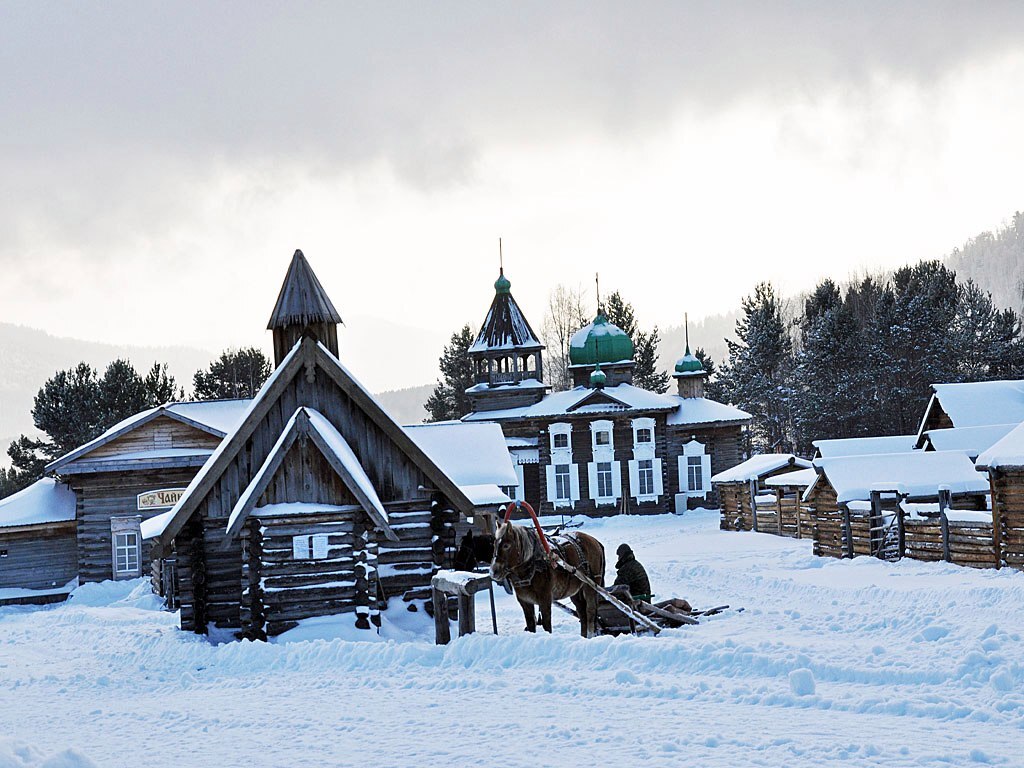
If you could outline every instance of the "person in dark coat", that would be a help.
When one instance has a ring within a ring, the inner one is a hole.
[[[623,543],[616,549],[617,561],[615,566],[617,574],[613,586],[623,585],[628,587],[631,597],[635,600],[651,601],[652,596],[649,578],[643,566],[636,558],[632,550],[628,544]]]
[[[690,604],[685,599],[673,598],[654,603],[649,578],[643,566],[637,559],[628,544],[622,543],[616,550],[617,559],[616,566],[617,575],[612,587],[623,586],[627,588],[633,600],[642,600],[670,613],[687,614],[693,612]],[[648,609],[640,608],[645,612],[650,613]]]

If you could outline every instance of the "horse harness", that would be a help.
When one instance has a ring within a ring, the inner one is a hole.
[[[508,581],[514,586],[523,586],[530,583],[537,574],[552,567],[551,563],[542,546],[538,546],[537,533],[529,529],[527,533],[530,539],[531,545],[533,551],[530,558],[514,568],[509,569]],[[571,549],[577,556],[580,568],[588,577],[593,578],[586,555],[576,536],[572,532],[546,537],[549,544],[562,560],[568,561],[565,555],[567,549]]]

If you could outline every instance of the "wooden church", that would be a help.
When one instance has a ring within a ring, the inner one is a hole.
[[[712,475],[742,462],[742,432],[751,419],[750,413],[704,397],[705,370],[688,348],[673,370],[677,393],[663,395],[633,385],[634,344],[627,334],[608,320],[600,307],[594,321],[573,334],[569,347],[572,390],[549,393],[543,382],[543,346],[511,293],[511,284],[502,269],[494,286],[495,294],[479,334],[468,353],[474,362],[475,382],[467,391],[473,410],[463,421],[500,423],[516,468],[518,482],[514,495],[544,513],[570,512],[591,515],[677,512],[697,506],[715,507],[718,498],[711,482]]]
[[[259,639],[282,632],[307,617],[352,612],[357,626],[367,628],[379,621],[378,610],[385,599],[427,585],[434,570],[439,534],[474,515],[474,501],[490,503],[493,499],[473,499],[389,416],[338,359],[337,325],[342,320],[301,252],[295,252],[271,318],[276,368],[233,429],[222,441],[171,510],[147,523],[157,557],[176,557],[182,628],[203,633],[214,627],[239,628],[241,635]]]

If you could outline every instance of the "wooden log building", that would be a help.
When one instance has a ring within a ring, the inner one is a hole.
[[[76,539],[75,495],[67,486],[52,478],[43,478],[27,488],[0,501],[0,605],[23,603],[45,603],[63,600],[76,583],[78,561]]]
[[[274,333],[275,370],[171,510],[146,527],[158,557],[176,557],[182,629],[203,632],[215,627],[236,629],[242,635],[258,639],[284,631],[303,618],[352,611],[357,627],[366,628],[379,621],[378,610],[387,597],[426,587],[444,558],[444,533],[473,518],[479,501],[490,510],[506,496],[467,493],[389,416],[338,359],[336,326],[341,320],[300,251],[295,254],[268,328]]]
[[[994,556],[997,567],[1006,566],[1024,570],[1024,424],[1023,422],[978,457],[977,468],[987,473],[991,491]]]
[[[784,521],[779,513],[775,492],[764,484],[767,480],[777,475],[792,473],[794,469],[806,469],[812,467],[811,462],[791,454],[759,454],[712,477],[711,481],[717,490],[721,515],[720,529],[724,530],[747,531],[761,531],[783,535]]]
[[[599,516],[621,513],[663,513],[701,506],[714,507],[718,502],[711,480],[712,473],[742,462],[742,432],[752,417],[744,411],[703,397],[706,372],[688,348],[674,367],[677,394],[660,394],[633,386],[633,341],[607,318],[600,308],[594,321],[574,334],[569,344],[572,390],[548,393],[543,381],[543,346],[512,295],[511,284],[502,271],[494,285],[495,294],[480,331],[469,351],[477,380],[466,392],[474,410],[463,419],[469,423],[494,422],[501,425],[515,463],[519,483],[510,490],[517,499],[529,502],[540,514],[574,513]]]
[[[988,484],[963,452],[913,452],[897,454],[850,456],[814,460],[817,477],[803,494],[802,502],[814,519],[814,554],[843,558],[866,555],[896,560],[906,554],[904,502],[941,504],[963,510],[985,511]]]

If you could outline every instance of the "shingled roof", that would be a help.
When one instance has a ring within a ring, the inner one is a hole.
[[[316,323],[343,323],[341,318],[313,271],[301,250],[296,250],[294,254],[267,328],[271,330],[292,326],[304,326]]]
[[[469,349],[470,353],[479,353],[491,350],[502,350],[506,349],[529,350],[543,349],[543,345],[535,334],[522,311],[511,294],[509,281],[505,278],[502,270],[495,287],[495,295],[477,339]]]

